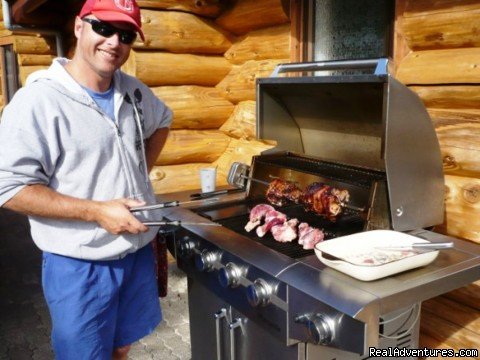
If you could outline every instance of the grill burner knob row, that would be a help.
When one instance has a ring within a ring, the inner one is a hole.
[[[331,343],[334,337],[334,323],[332,319],[328,316],[323,314],[315,314],[313,315],[306,315],[298,317],[296,320],[298,322],[304,323],[307,329],[309,338],[312,343],[319,345],[327,345]]]
[[[224,288],[231,287],[236,287],[239,285],[239,281],[242,275],[242,271],[241,270],[238,266],[231,262],[230,262],[228,263],[227,263],[225,267],[224,267],[219,270],[218,279],[220,283]]]
[[[180,257],[185,258],[185,259],[190,258],[193,254],[196,247],[196,242],[187,236],[183,237],[179,244],[179,253]]]
[[[217,260],[218,260],[219,256],[217,253],[210,251],[207,250],[203,250],[200,254],[196,254],[195,259],[195,267],[200,271],[210,271],[214,270],[214,265]]]
[[[253,284],[247,287],[247,298],[250,304],[255,307],[260,306],[265,306],[270,303],[272,294],[273,294],[273,290],[272,286],[268,284],[265,280],[259,278],[255,280]]]

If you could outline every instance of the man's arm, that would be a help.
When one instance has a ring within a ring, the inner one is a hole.
[[[146,142],[146,155],[147,167],[149,173],[151,171],[157,158],[164,146],[169,132],[168,128],[164,127],[158,129],[150,136]]]
[[[26,215],[30,215],[51,218],[96,222],[103,228],[111,233],[116,234],[127,232],[136,234],[140,232],[144,232],[149,229],[137,219],[129,210],[129,207],[145,205],[140,201],[128,199],[119,199],[108,201],[97,201],[80,199],[61,194],[44,185],[37,184],[26,186],[13,197],[4,204],[5,208],[22,213]]]

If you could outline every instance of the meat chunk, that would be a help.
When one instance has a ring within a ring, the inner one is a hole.
[[[274,211],[275,209],[271,206],[267,204],[259,204],[254,207],[250,212],[249,218],[249,222],[246,224],[245,229],[248,233],[249,232],[261,224],[263,218],[264,218],[268,211]]]
[[[296,203],[302,203],[307,211],[312,211],[319,215],[323,216],[331,221],[335,221],[338,215],[341,214],[343,205],[348,202],[350,196],[348,191],[335,188],[329,185],[319,182],[312,183],[303,191],[293,182],[283,180],[279,179],[275,179],[269,183],[266,193],[266,197],[269,203],[278,206],[283,206],[289,201]]]
[[[263,237],[273,226],[277,225],[282,224],[287,221],[287,219],[286,215],[282,213],[275,210],[271,210],[266,213],[265,218],[265,223],[261,226],[257,227],[256,232],[259,237]]]
[[[348,199],[349,195],[347,190],[339,190],[323,183],[317,182],[309,185],[303,195],[303,203],[307,211],[312,211],[327,218],[332,221],[335,221],[337,216],[342,212],[342,201],[340,201],[340,197],[343,199]]]
[[[299,244],[303,246],[303,249],[313,249],[316,244],[324,240],[324,235],[323,231],[317,228],[311,227],[306,223],[304,222],[298,226],[299,240]]]
[[[301,189],[296,186],[294,182],[291,182],[279,179],[274,179],[269,185],[266,192],[266,197],[269,202],[274,205],[278,206],[282,206],[288,201],[292,201],[297,203],[301,200],[303,193]]]
[[[276,225],[271,228],[271,232],[275,240],[281,242],[290,242],[294,240],[297,236],[297,229],[296,227],[298,223],[298,219],[294,218],[287,221],[280,225]]]

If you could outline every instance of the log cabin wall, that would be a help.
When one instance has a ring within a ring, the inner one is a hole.
[[[164,149],[150,175],[155,191],[160,193],[199,188],[199,169],[206,166],[217,168],[217,185],[226,185],[226,177],[231,164],[235,161],[250,163],[252,156],[272,147],[272,143],[255,139],[255,78],[270,75],[277,63],[289,61],[290,45],[289,20],[280,0],[241,0],[235,2],[203,1],[137,1],[142,8],[143,29],[147,39],[145,43],[137,42],[123,70],[137,77],[147,84],[174,112],[174,121]]]
[[[443,159],[445,178],[445,202],[446,206],[445,221],[436,231],[480,243],[480,62],[480,2],[476,0],[396,0],[395,50],[394,54],[396,78],[416,92],[425,104],[435,127],[439,140]],[[468,286],[425,302],[421,313],[421,345],[431,348],[480,348],[480,280]]]
[[[255,79],[260,76],[268,76],[278,62],[289,62],[291,42],[299,42],[290,33],[289,17],[280,0],[245,0],[231,1],[225,6],[222,1],[164,0],[139,1],[147,42],[137,41],[124,70],[148,84],[175,112],[170,138],[150,175],[157,193],[199,188],[198,169],[205,166],[218,166],[218,185],[224,185],[230,164],[234,161],[250,162],[253,155],[273,146],[270,142],[255,140]],[[480,3],[476,0],[397,0],[394,60],[396,77],[418,93],[426,105],[435,125],[442,149],[446,179],[446,221],[437,231],[479,242],[480,180],[480,66],[478,62],[480,55]],[[431,348],[478,348],[480,336],[480,281],[424,303],[421,324],[421,345]],[[21,85],[32,71],[47,67],[56,52],[54,39],[37,35],[19,35],[0,29],[0,43],[13,45],[17,55]]]

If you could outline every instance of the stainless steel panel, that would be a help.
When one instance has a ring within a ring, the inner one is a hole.
[[[219,345],[222,360],[232,359],[232,352],[235,360],[249,360],[253,359],[264,360],[297,360],[298,356],[297,346],[286,346],[285,342],[279,339],[270,331],[259,325],[247,317],[228,303],[217,296],[206,287],[194,279],[189,278],[188,285],[190,326],[192,354],[192,360],[217,359],[217,345]],[[216,333],[215,313],[222,309],[226,309],[227,316],[220,321],[219,337]],[[237,318],[242,324],[236,328],[230,328]]]
[[[396,80],[390,77],[388,85],[388,101],[385,105],[386,109],[385,114],[386,128],[385,143],[386,141],[385,156],[388,188],[392,217],[393,229],[400,231],[412,230],[441,224],[443,220],[444,208],[444,179],[440,148],[433,125],[425,108],[418,96]]]
[[[341,163],[368,167],[374,169],[384,169],[382,148],[383,128],[383,97],[385,76],[368,75],[354,77],[334,77],[259,79],[257,91],[258,101],[257,129],[259,138],[277,141],[277,148]]]
[[[306,316],[308,317],[320,314],[331,319],[334,326],[333,331],[333,339],[329,346],[358,353],[363,353],[367,342],[366,335],[366,324],[350,317],[339,311],[333,307],[329,306],[315,298],[309,296],[291,287],[289,289],[289,338],[304,342],[311,341],[305,323],[300,322],[298,317]]]

